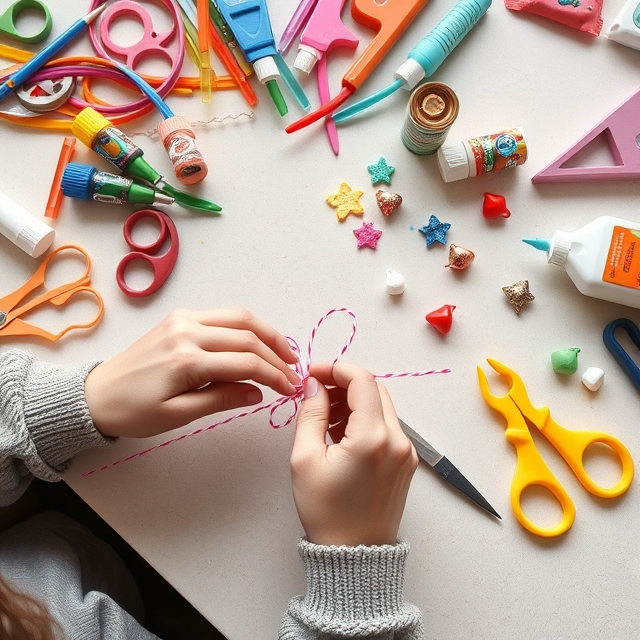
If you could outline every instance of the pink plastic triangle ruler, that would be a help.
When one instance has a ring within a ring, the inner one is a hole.
[[[597,181],[616,180],[636,180],[640,178],[640,91],[638,91],[586,134],[564,153],[532,178],[532,183]],[[613,166],[571,167],[562,167],[583,149],[601,135],[605,138],[613,157],[614,162]]]

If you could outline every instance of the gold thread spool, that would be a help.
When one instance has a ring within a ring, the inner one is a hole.
[[[420,86],[412,92],[407,108],[406,115],[401,137],[404,144],[411,152],[421,155],[433,154],[443,144],[449,131],[459,112],[459,102],[457,96],[450,87],[441,83],[431,82]]]

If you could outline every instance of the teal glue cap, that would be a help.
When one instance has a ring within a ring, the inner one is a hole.
[[[521,240],[527,244],[539,250],[544,251],[549,251],[551,244],[549,240],[544,239],[540,238],[536,238],[530,239],[525,238]]]

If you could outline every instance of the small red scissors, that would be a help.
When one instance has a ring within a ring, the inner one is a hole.
[[[153,209],[142,209],[133,213],[126,221],[123,230],[124,239],[132,250],[123,257],[116,270],[116,279],[119,286],[125,294],[136,297],[144,297],[156,292],[167,280],[173,269],[177,259],[179,247],[179,240],[176,226],[170,217],[163,212]],[[130,288],[125,282],[125,272],[128,265],[132,260],[141,260],[146,262],[152,267],[154,275],[152,282],[147,288],[140,290]],[[138,221],[143,218],[154,218],[160,225],[160,232],[158,238],[148,245],[142,245],[135,242],[131,236],[131,232]],[[156,255],[169,237],[170,243],[166,251],[160,255]]]

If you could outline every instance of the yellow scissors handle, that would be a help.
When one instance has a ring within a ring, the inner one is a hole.
[[[549,469],[537,449],[528,429],[525,425],[524,428],[508,428],[505,434],[506,438],[515,447],[517,456],[516,467],[512,483],[510,496],[512,509],[517,520],[523,527],[532,533],[544,537],[554,537],[565,533],[573,524],[576,513],[575,505],[564,488]],[[562,521],[554,527],[546,528],[538,526],[527,517],[522,508],[521,501],[522,495],[526,489],[533,486],[540,486],[546,489],[556,498],[562,509]]]
[[[618,497],[629,489],[634,476],[634,468],[633,459],[629,451],[623,443],[615,437],[607,433],[596,431],[585,431],[569,430],[557,424],[550,416],[544,425],[540,430],[553,445],[563,457],[583,486],[591,493],[599,497],[610,498]],[[584,467],[584,455],[587,448],[594,444],[604,444],[613,450],[619,458],[623,470],[620,479],[613,487],[602,487],[593,480]]]

